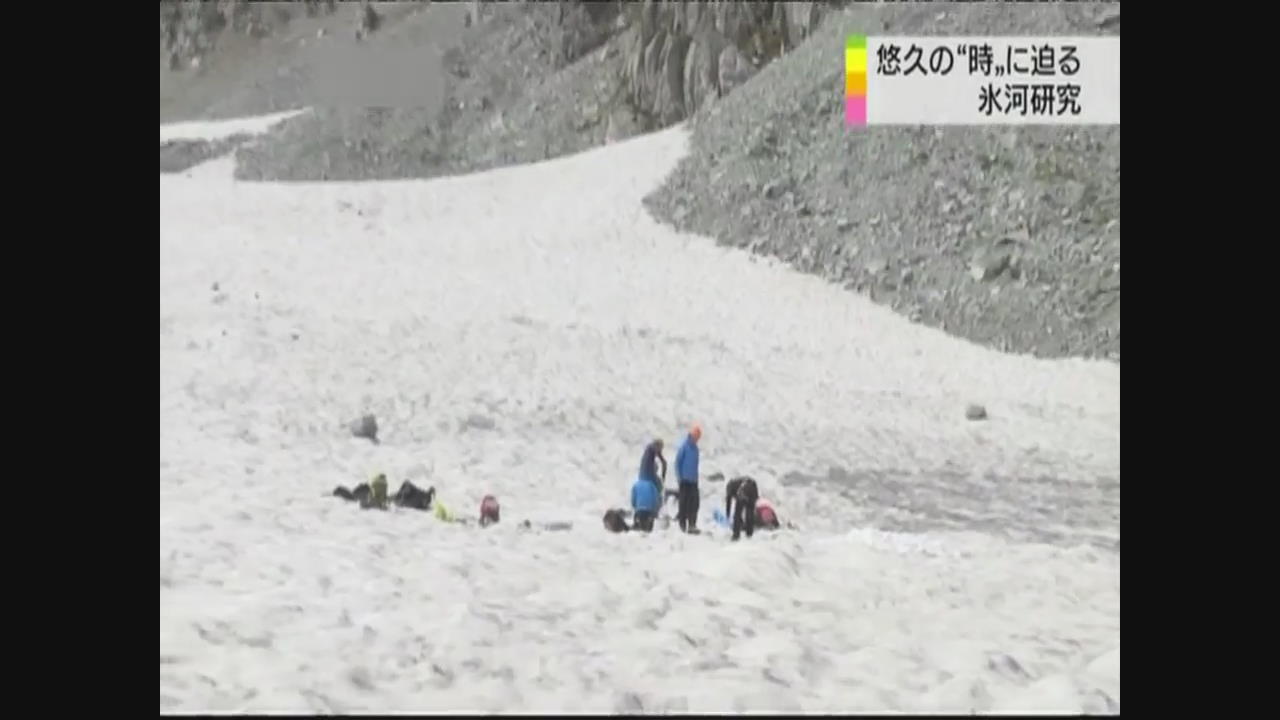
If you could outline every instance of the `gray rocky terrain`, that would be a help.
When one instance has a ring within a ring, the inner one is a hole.
[[[873,128],[855,132],[844,127],[841,96],[843,40],[848,33],[1018,35],[1119,33],[1114,12],[1101,7],[1085,12],[1066,4],[1041,3],[1012,10],[1006,4],[916,4],[852,5],[833,17],[807,42],[695,118],[694,151],[648,205],[658,216],[685,229],[783,260],[863,293],[919,321],[1003,350],[1049,356],[1120,357],[1120,128]]]
[[[843,36],[851,32],[908,34],[1119,34],[1118,3],[694,3],[375,3],[272,3],[161,3],[161,120],[250,115],[306,106],[316,108],[252,143],[183,143],[162,147],[162,171],[176,171],[236,147],[238,175],[244,179],[335,180],[433,177],[553,158],[689,119],[694,130],[692,153],[648,204],[656,216],[679,227],[785,261],[885,303],[911,318],[986,345],[1044,356],[1119,357],[1120,128],[844,128],[841,104]],[[335,87],[353,91],[407,64],[419,93],[376,109],[332,101]]]

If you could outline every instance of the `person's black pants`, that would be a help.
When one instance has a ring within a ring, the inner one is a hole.
[[[679,483],[677,520],[681,530],[686,532],[696,529],[697,517],[700,505],[700,493],[697,483],[683,483]]]
[[[653,528],[655,513],[651,511],[635,511],[633,517],[633,529],[645,532],[651,532]]]
[[[748,538],[753,536],[755,525],[755,512],[754,503],[749,504],[740,500],[735,500],[733,514],[733,529],[732,540],[738,540],[741,532],[745,531]]]

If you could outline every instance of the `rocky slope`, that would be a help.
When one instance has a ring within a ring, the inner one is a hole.
[[[652,212],[684,229],[777,258],[863,293],[915,319],[982,344],[1045,356],[1120,357],[1120,128],[874,128],[857,132],[844,128],[841,103],[843,37],[854,32],[909,34],[1118,34],[1118,5],[1082,9],[1065,3],[1041,3],[1012,10],[1005,4],[914,4],[852,5],[825,24],[810,40],[695,118],[694,150],[660,192],[648,199]]]
[[[681,121],[702,106],[724,96],[788,48],[797,45],[818,22],[827,3],[689,3],[649,0],[642,3],[593,3],[481,4],[461,22],[424,14],[419,18],[379,31],[380,40],[408,32],[408,23],[455,22],[456,37],[441,45],[447,96],[440,111],[419,107],[321,109],[238,156],[243,178],[296,180],[405,178],[469,172],[515,163],[532,162],[579,151]]]
[[[1119,33],[1118,3],[853,3],[686,3],[649,0],[642,3],[378,3],[379,21],[372,24],[357,4],[339,4],[331,16],[323,3],[304,3],[311,11],[271,17],[224,2],[223,22],[183,2],[189,28],[241,27],[240,34],[267,38],[236,56],[247,66],[273,68],[202,106],[204,115],[263,113],[301,105],[320,105],[236,153],[242,179],[329,180],[430,177],[548,159],[693,117],[694,152],[649,203],[655,214],[683,228],[786,261],[886,303],[908,316],[983,344],[1047,356],[1077,355],[1119,357],[1119,128],[1050,129],[878,128],[853,134],[843,127],[840,104],[842,38],[848,31],[940,34]],[[358,46],[358,59],[382,47],[410,47],[415,71],[442,88],[438,99],[397,108],[327,107],[307,101],[321,71],[299,47]],[[191,56],[207,58],[196,75],[234,62],[222,28],[219,42],[184,40]],[[162,151],[162,171],[176,169],[226,148],[174,147]],[[162,120],[167,102],[162,66]]]

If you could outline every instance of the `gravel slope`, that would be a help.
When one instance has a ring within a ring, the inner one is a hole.
[[[744,86],[695,118],[693,152],[646,204],[657,216],[683,229],[771,256],[844,285],[925,324],[997,349],[1052,357],[1079,356],[1120,358],[1120,128],[876,128],[854,133],[842,125],[843,39],[851,32],[907,34],[1119,34],[1117,17],[1101,31],[1102,18],[1118,14],[1118,5],[1052,4],[908,4],[853,6],[827,20],[821,30],[791,54],[770,65]],[[970,277],[971,263],[1001,253],[992,244],[1012,234],[1021,277],[1007,273],[986,282]]]

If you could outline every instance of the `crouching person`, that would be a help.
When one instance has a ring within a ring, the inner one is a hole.
[[[760,498],[757,502],[755,510],[755,523],[757,527],[768,530],[778,530],[781,526],[778,516],[771,503],[764,498]]]
[[[726,500],[725,515],[732,520],[732,540],[736,541],[740,539],[740,535],[744,530],[748,538],[753,536],[756,520],[756,505],[759,498],[758,488],[755,480],[747,476],[731,479],[726,486],[725,495]]]
[[[480,508],[479,526],[485,527],[499,522],[500,514],[500,506],[495,496],[491,495],[486,495],[482,500]]]
[[[645,532],[651,532],[653,528],[653,523],[662,501],[662,490],[659,484],[648,478],[642,476],[637,479],[632,488],[631,499],[634,529]]]

